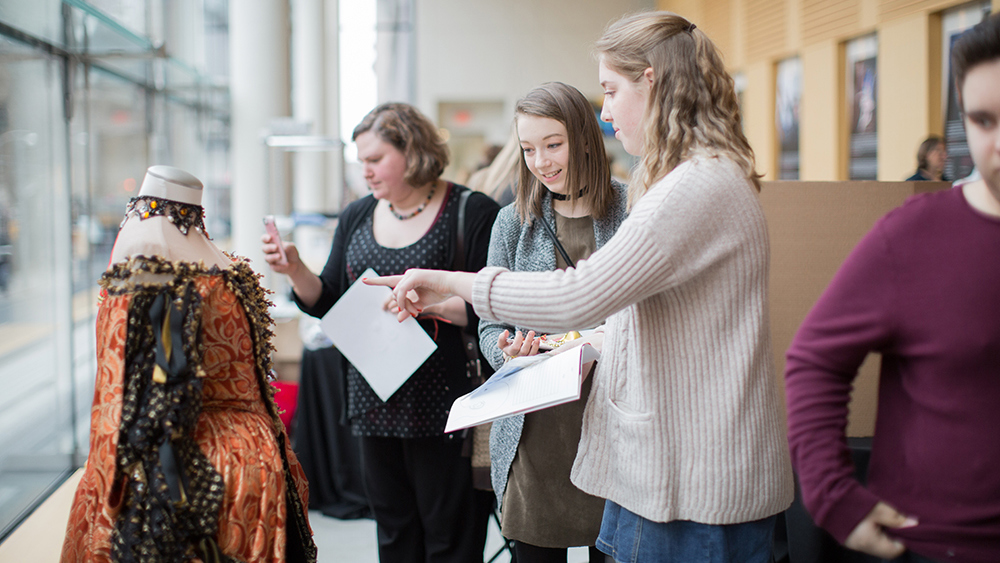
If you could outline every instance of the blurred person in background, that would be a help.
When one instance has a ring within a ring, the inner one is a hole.
[[[515,200],[514,189],[517,179],[521,151],[516,130],[512,130],[509,138],[492,160],[489,165],[473,173],[469,180],[469,188],[478,191],[483,192],[498,202],[501,207],[508,205]]]
[[[945,165],[947,161],[947,151],[943,138],[936,136],[930,136],[922,142],[918,149],[917,156],[918,167],[915,173],[905,181],[942,181]]]

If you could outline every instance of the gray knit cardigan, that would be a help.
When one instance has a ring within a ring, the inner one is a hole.
[[[554,244],[541,225],[532,219],[522,223],[516,209],[516,204],[511,204],[501,210],[494,224],[489,247],[487,265],[503,267],[513,271],[549,271],[556,269],[556,261]],[[493,488],[497,497],[498,506],[501,506],[510,468],[516,453],[524,423],[524,415],[516,415],[493,423],[490,439],[491,477]],[[600,220],[594,219],[594,229],[596,248],[603,246],[613,235],[627,214],[627,200],[626,185],[612,179],[616,195],[608,214]],[[532,328],[482,320],[479,324],[480,346],[483,354],[496,370],[504,363],[503,355],[497,344],[499,335],[506,329],[513,335],[517,329],[523,334]],[[544,220],[554,227],[555,221],[551,195],[546,192],[542,205]]]

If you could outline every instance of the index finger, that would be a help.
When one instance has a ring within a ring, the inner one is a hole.
[[[383,286],[393,288],[402,280],[403,276],[401,275],[394,276],[380,276],[368,278],[362,278],[361,281],[367,285],[374,286]]]

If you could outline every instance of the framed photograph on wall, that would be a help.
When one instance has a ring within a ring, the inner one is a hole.
[[[802,89],[802,72],[801,61],[797,56],[778,62],[776,76],[775,121],[778,146],[778,178],[782,180],[798,180],[800,166],[799,143],[799,112]]]
[[[877,62],[878,39],[874,34],[852,40],[847,44],[846,55],[846,73],[847,97],[850,120],[848,176],[850,180],[876,180],[878,171],[877,152],[878,143],[877,132],[877,87],[878,83]]]

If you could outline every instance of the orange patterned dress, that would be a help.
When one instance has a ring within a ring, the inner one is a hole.
[[[103,297],[97,317],[97,376],[91,423],[90,451],[84,474],[75,495],[62,552],[62,562],[157,561],[167,558],[157,554],[156,540],[132,556],[113,555],[115,542],[123,543],[120,516],[132,500],[163,482],[157,457],[143,469],[138,462],[123,468],[121,441],[128,442],[137,430],[123,421],[123,412],[129,412],[130,388],[155,389],[151,351],[148,344],[129,346],[148,307],[149,296],[164,291],[178,303],[180,287],[188,287],[195,313],[184,327],[191,341],[172,345],[183,350],[193,372],[191,389],[200,389],[201,403],[190,426],[196,457],[209,460],[214,478],[224,486],[206,520],[214,532],[214,545],[224,560],[250,562],[315,561],[315,550],[304,509],[307,504],[307,482],[278,420],[266,374],[270,372],[270,324],[266,296],[252,270],[242,260],[225,269],[139,257],[113,267],[102,278]],[[189,560],[205,559],[204,552],[192,547],[183,557]],[[198,493],[188,490],[187,503]]]

